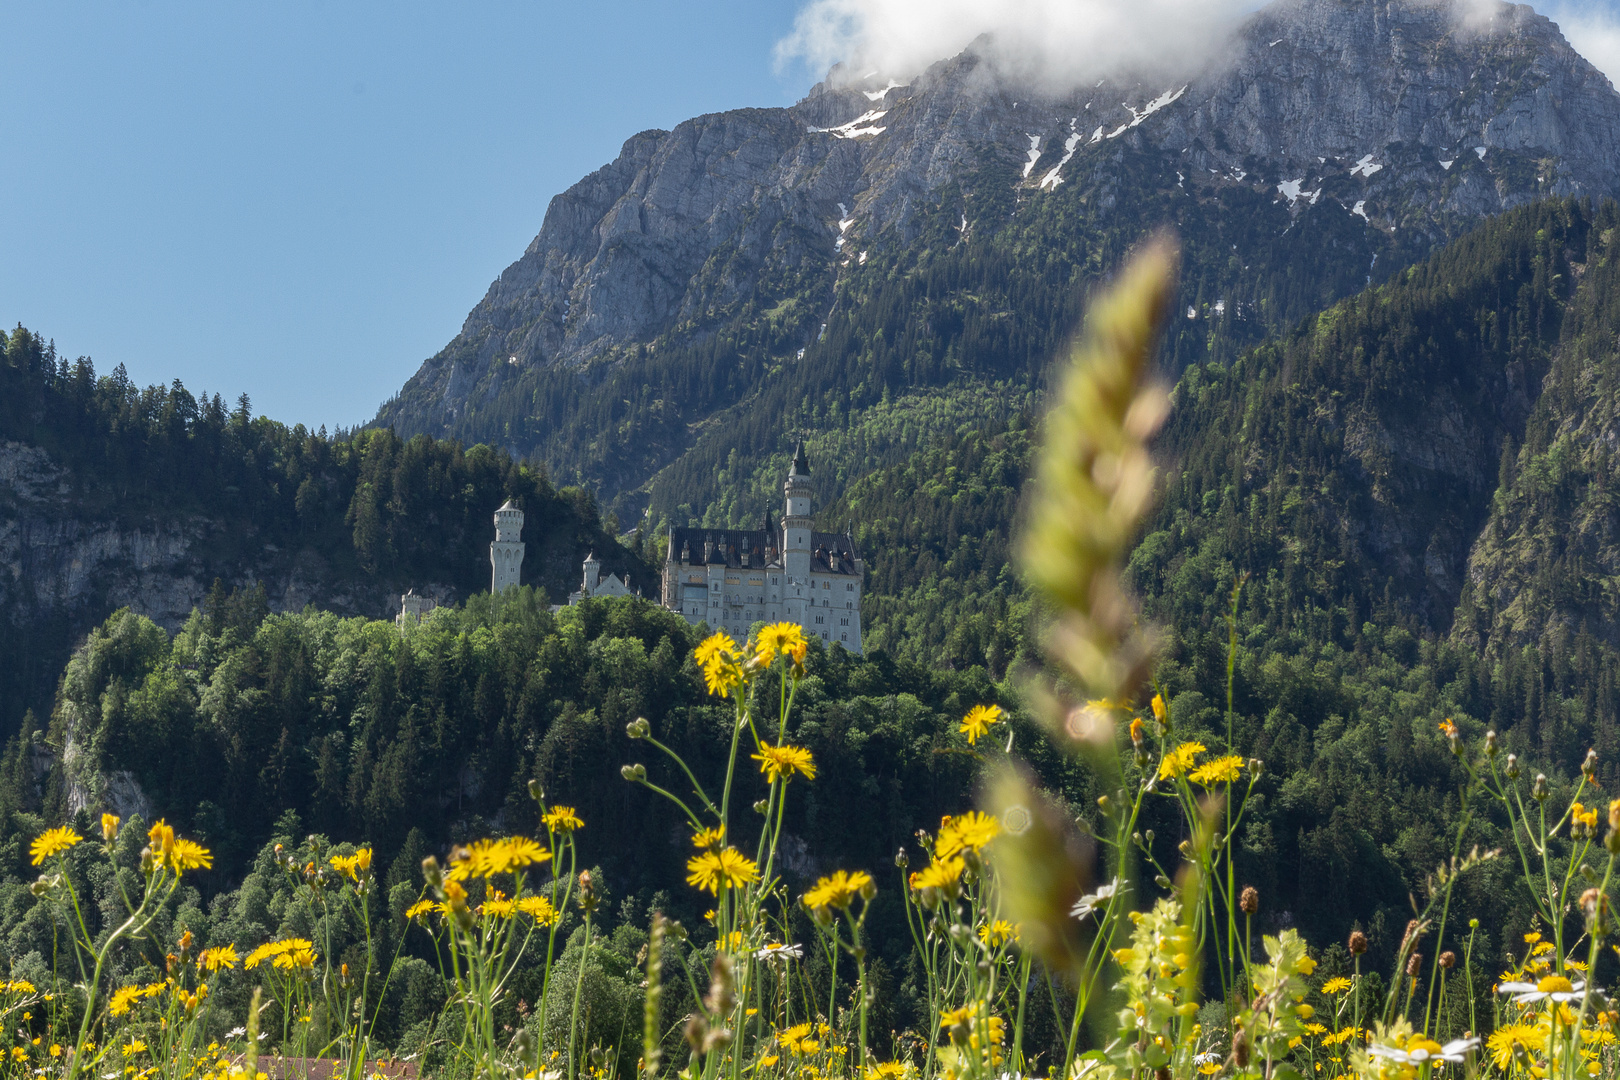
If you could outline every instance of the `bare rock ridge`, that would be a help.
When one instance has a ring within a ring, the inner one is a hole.
[[[1293,214],[1330,201],[1386,235],[1409,229],[1436,241],[1455,235],[1484,215],[1545,196],[1620,194],[1620,99],[1607,78],[1571,49],[1554,24],[1527,6],[1502,4],[1486,19],[1464,22],[1446,5],[1386,0],[1282,0],[1253,15],[1236,36],[1233,55],[1188,82],[1101,83],[1053,100],[1002,79],[976,48],[938,64],[904,87],[878,73],[848,86],[826,81],[791,108],[733,110],[631,137],[617,159],[553,199],[535,241],[493,284],[447,349],[427,361],[377,419],[402,431],[502,438],[453,426],[469,407],[495,398],[532,365],[582,367],[622,347],[701,336],[767,277],[778,280],[848,259],[857,245],[908,243],[947,185],[991,160],[1014,166],[1021,201],[1044,199],[1116,165],[1124,149],[1154,158],[1160,181],[1195,194],[1242,186],[1285,203]],[[959,227],[965,236],[976,224],[964,214]]]

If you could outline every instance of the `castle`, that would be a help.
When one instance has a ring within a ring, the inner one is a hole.
[[[755,621],[795,623],[830,646],[835,643],[856,654],[862,651],[860,604],[864,567],[850,535],[814,531],[811,512],[812,486],[808,461],[800,442],[784,485],[785,507],[780,524],[773,522],[769,511],[757,530],[677,528],[671,530],[663,575],[663,604],[694,624],[705,623],[741,639]]]

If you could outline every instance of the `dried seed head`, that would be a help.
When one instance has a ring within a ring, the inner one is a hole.
[[[1406,966],[1406,974],[1415,978],[1421,973],[1423,959],[1422,954],[1414,952],[1409,956]]]
[[[1349,952],[1354,956],[1364,955],[1368,948],[1368,940],[1366,934],[1359,930],[1355,930],[1349,935],[1347,946]]]
[[[1258,891],[1252,886],[1246,886],[1240,894],[1239,903],[1240,910],[1247,916],[1253,916],[1258,912],[1260,900]]]
[[[1457,959],[1455,953],[1449,949],[1440,954],[1438,960],[1440,967],[1444,970],[1449,971],[1455,967]]]

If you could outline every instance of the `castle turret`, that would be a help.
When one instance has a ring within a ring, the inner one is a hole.
[[[594,595],[599,584],[601,564],[592,551],[587,557],[583,564],[584,575],[583,588],[586,595]]]
[[[813,488],[807,459],[801,440],[796,446],[790,470],[784,485],[785,508],[781,526],[783,541],[783,567],[790,580],[801,586],[808,581],[811,565],[812,518],[811,513]]]
[[[520,540],[524,521],[524,513],[509,499],[494,514],[496,537],[489,548],[492,567],[492,593],[499,593],[505,588],[520,584],[522,562],[526,545]]]

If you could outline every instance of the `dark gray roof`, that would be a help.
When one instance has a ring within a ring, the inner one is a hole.
[[[779,527],[771,529],[718,529],[695,527],[680,527],[671,530],[667,558],[679,561],[683,547],[689,551],[691,564],[704,565],[711,561],[731,567],[742,567],[742,554],[749,555],[749,568],[781,567],[782,538]],[[821,573],[855,573],[854,561],[858,558],[852,539],[848,534],[812,532],[812,570]],[[712,559],[708,554],[713,543]]]

